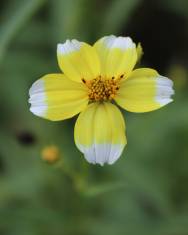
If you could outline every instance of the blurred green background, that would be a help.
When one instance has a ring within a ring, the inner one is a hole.
[[[92,0],[1,0],[0,5],[0,112],[0,235],[107,235],[188,235],[188,81],[188,0]],[[174,81],[176,94],[173,103],[157,111],[143,114],[136,114],[123,111],[126,120],[128,144],[122,156],[114,165],[102,167],[88,164],[74,145],[73,130],[75,119],[58,122],[52,122],[38,118],[29,112],[28,97],[28,90],[34,81],[45,74],[59,71],[56,59],[56,46],[58,42],[63,42],[68,38],[74,38],[92,43],[99,38],[110,34],[131,36],[136,43],[141,42],[144,50],[144,54],[140,66],[147,66],[157,69],[161,74],[169,77]],[[41,159],[41,152],[43,148],[52,144],[58,147],[60,152],[60,160],[54,164],[48,164]]]

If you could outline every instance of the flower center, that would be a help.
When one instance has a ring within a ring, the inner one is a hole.
[[[119,78],[115,79],[115,77],[113,77],[110,79],[104,79],[100,76],[94,79],[87,81],[84,79],[81,80],[85,83],[89,90],[88,94],[90,101],[103,101],[112,100],[115,96],[120,87],[119,84],[120,79],[124,77],[123,76],[122,74]]]

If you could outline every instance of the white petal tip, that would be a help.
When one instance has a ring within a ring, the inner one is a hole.
[[[38,80],[34,82],[29,90],[29,95],[30,97],[34,95],[35,94],[40,93],[38,92],[43,92],[44,90],[44,81],[41,79]]]
[[[155,99],[157,103],[158,103],[162,106],[163,106],[173,101],[174,100],[170,97],[175,94],[173,87],[173,81],[167,78],[168,77],[159,76],[157,80],[157,94]]]
[[[30,110],[31,112],[37,116],[42,117],[44,117],[47,109],[47,106],[35,106],[31,105]]]
[[[44,117],[47,110],[46,98],[44,90],[44,82],[41,78],[40,80],[36,81],[32,86],[29,91],[29,95],[30,97],[28,101],[31,104],[30,111],[34,114],[41,117]]]
[[[114,48],[118,48],[124,50],[128,49],[132,49],[136,47],[131,38],[129,37],[116,37],[113,35],[105,37],[104,38],[104,42],[108,48],[112,49]]]
[[[81,46],[81,43],[78,41],[74,39],[72,40],[66,40],[66,42],[62,44],[60,43],[57,44],[57,53],[60,54],[64,55],[65,54],[71,53],[71,52],[79,50]]]
[[[89,163],[94,164],[98,164],[102,166],[104,166],[104,164],[108,164],[111,165],[115,163],[121,155],[123,151],[125,145],[121,144],[113,144],[115,145],[107,144],[94,144],[90,147],[84,147],[81,145],[78,146],[81,151],[82,152],[83,152],[85,158]]]

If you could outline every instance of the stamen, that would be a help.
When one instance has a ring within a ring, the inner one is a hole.
[[[85,83],[86,83],[86,81],[83,77],[82,79],[82,82]]]
[[[100,75],[99,77],[89,81],[81,80],[85,83],[89,90],[89,99],[92,101],[103,101],[110,100],[114,99],[114,98],[116,94],[119,89],[119,79],[116,79],[115,81],[115,77],[113,77],[110,79],[102,79]]]

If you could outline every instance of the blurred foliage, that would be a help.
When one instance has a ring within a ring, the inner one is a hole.
[[[188,177],[188,97],[187,93],[188,65],[188,29],[188,2],[184,0],[161,1],[137,0],[95,0],[91,1],[81,0],[74,1],[56,0],[1,0],[0,33],[0,63],[1,75],[0,100],[0,235],[7,235],[53,235],[80,235],[128,234],[133,235],[188,235],[188,191],[187,187]],[[136,42],[140,42],[144,50],[144,54],[141,65],[153,67],[174,80],[176,91],[173,104],[155,112],[142,114],[133,114],[122,111],[126,119],[128,144],[121,158],[114,165],[102,167],[88,164],[76,148],[73,139],[73,130],[75,119],[61,122],[50,122],[36,117],[29,112],[28,97],[28,89],[35,80],[45,74],[59,71],[56,59],[56,44],[68,38],[75,38],[93,43],[97,39],[105,34],[130,35]],[[50,145],[57,146],[61,154],[61,159],[52,165],[46,163],[41,160],[41,150]]]

